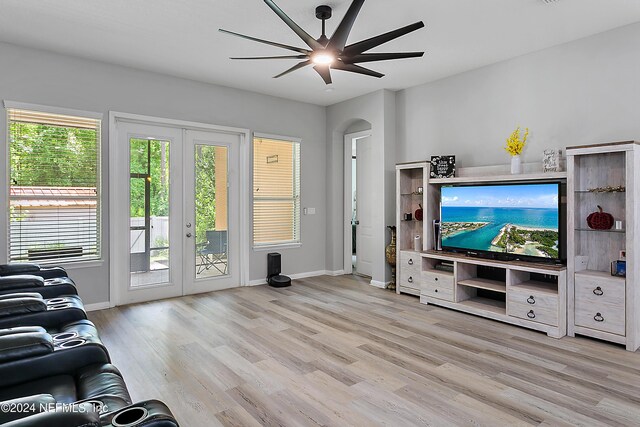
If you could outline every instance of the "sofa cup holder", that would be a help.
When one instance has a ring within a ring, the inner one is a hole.
[[[47,300],[47,304],[50,305],[57,305],[68,302],[67,298],[61,297],[57,297],[59,298],[55,298]]]
[[[69,303],[60,303],[62,304],[49,305],[48,308],[50,310],[56,310],[68,308],[72,307],[73,305]]]
[[[63,342],[58,345],[58,347],[64,349],[68,349],[80,346],[86,343],[86,340],[85,340],[81,338],[75,338]]]
[[[137,425],[148,417],[148,410],[142,407],[137,406],[135,407],[128,408],[117,414],[113,417],[112,422],[113,427],[132,427]]]
[[[65,333],[60,333],[52,336],[54,342],[58,343],[59,342],[70,340],[79,336],[77,332],[63,332]]]

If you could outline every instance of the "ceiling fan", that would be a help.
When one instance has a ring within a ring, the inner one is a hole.
[[[307,45],[310,49],[296,47],[253,37],[221,29],[218,31],[250,40],[293,51],[298,53],[297,55],[230,58],[236,60],[285,59],[298,59],[302,61],[273,78],[278,78],[309,65],[313,64],[313,68],[322,78],[327,85],[332,83],[330,69],[346,71],[380,78],[385,75],[356,64],[362,63],[398,59],[422,57],[425,52],[368,53],[364,53],[373,48],[424,27],[422,21],[355,43],[347,45],[347,40],[357,16],[365,0],[354,0],[330,39],[325,34],[325,21],[331,17],[332,11],[331,6],[323,5],[316,7],[316,17],[322,21],[322,35],[316,40],[290,18],[271,0],[263,0]]]

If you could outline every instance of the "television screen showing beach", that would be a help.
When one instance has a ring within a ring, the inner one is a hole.
[[[558,184],[521,184],[517,185],[497,185],[454,187],[441,187],[441,222],[442,246],[447,247],[515,254],[549,258],[558,258],[559,224],[558,194],[559,190]]]

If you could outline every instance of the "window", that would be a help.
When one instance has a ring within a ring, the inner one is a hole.
[[[300,243],[300,145],[299,141],[281,140],[255,136],[253,143],[253,243],[255,247],[276,245]]]
[[[79,117],[8,108],[8,120],[10,161],[8,245],[10,262],[21,262],[58,263],[62,261],[94,260],[100,258],[100,202],[99,193],[100,171],[100,120],[95,118]]]

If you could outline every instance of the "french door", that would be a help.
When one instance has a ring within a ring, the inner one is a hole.
[[[115,228],[111,234],[113,272],[112,299],[117,305],[152,300],[239,286],[239,181],[239,152],[241,135],[233,132],[198,131],[166,126],[120,121],[116,121],[117,135],[116,153],[110,158],[117,163],[110,170],[116,175],[111,177],[112,218],[111,225]]]

